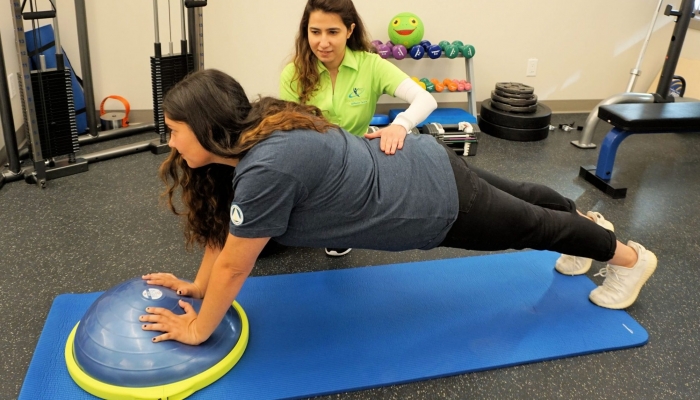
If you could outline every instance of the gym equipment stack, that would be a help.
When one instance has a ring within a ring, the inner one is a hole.
[[[492,136],[513,141],[532,141],[543,140],[548,136],[551,119],[551,110],[545,105],[538,102],[533,87],[521,83],[507,82],[501,82],[496,84],[490,98],[482,102],[478,124],[482,131]]]

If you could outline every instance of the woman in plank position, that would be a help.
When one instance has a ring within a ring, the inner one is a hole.
[[[204,70],[192,74],[172,88],[163,100],[164,119],[171,130],[169,145],[173,150],[161,168],[172,210],[186,219],[185,234],[188,244],[199,244],[206,249],[194,283],[183,281],[170,274],[155,273],[144,276],[148,283],[168,287],[183,295],[204,299],[198,315],[187,302],[180,301],[185,313],[179,316],[166,309],[150,307],[142,317],[143,329],[163,332],[153,341],[174,340],[194,345],[204,342],[217,327],[249,275],[262,248],[271,239],[290,246],[374,249],[396,251],[444,246],[475,250],[535,249],[561,252],[555,267],[560,273],[579,274],[587,272],[593,259],[609,263],[602,271],[605,281],[589,295],[598,306],[620,309],[631,305],[657,266],[656,256],[638,243],[617,241],[611,224],[598,213],[579,214],[573,202],[544,185],[513,182],[469,166],[461,157],[429,135],[408,135],[401,151],[389,156],[380,149],[379,140],[354,136],[327,121],[317,107],[265,97],[251,103],[239,82],[218,70]],[[177,210],[173,197],[180,191],[184,209]]]

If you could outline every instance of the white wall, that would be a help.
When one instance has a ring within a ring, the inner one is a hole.
[[[424,0],[354,0],[372,37],[386,42],[388,21],[396,14],[403,11],[416,12],[425,24],[425,38],[434,42],[458,39],[475,46],[475,97],[479,101],[489,97],[494,84],[501,81],[521,82],[534,86],[540,100],[597,100],[624,91],[646,35],[658,0],[615,0],[564,1],[558,0],[437,1],[427,7]],[[305,0],[211,0],[204,10],[205,67],[222,69],[239,80],[250,96],[277,94],[279,72],[289,59]],[[87,13],[96,108],[106,95],[116,94],[126,97],[134,109],[152,109],[149,57],[153,54],[154,28],[152,2],[141,0],[87,0]],[[670,40],[674,19],[660,14],[635,89],[644,92],[660,69]],[[74,0],[57,0],[62,45],[74,67],[80,72],[74,5]],[[409,74],[424,77],[464,77],[463,61],[442,60],[397,61]],[[8,73],[18,71],[11,19],[11,6],[0,0],[0,25]],[[700,59],[700,31],[690,30],[684,48],[683,57]],[[166,52],[169,40],[167,16],[168,1],[159,0],[161,41]],[[172,36],[177,52],[180,33],[178,0],[171,0]],[[525,77],[526,63],[528,58],[538,58],[537,77]],[[12,100],[16,127],[22,124],[21,107],[17,97]],[[465,101],[465,94],[438,94],[438,101]],[[40,0],[39,5],[48,7],[48,1]],[[679,6],[681,0],[673,0],[672,5]]]

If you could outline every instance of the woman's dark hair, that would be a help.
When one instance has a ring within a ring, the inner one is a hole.
[[[266,97],[250,103],[244,90],[235,79],[218,70],[208,69],[191,74],[170,89],[164,98],[162,108],[166,116],[171,120],[185,123],[189,126],[204,149],[215,155],[229,159],[241,159],[252,148],[276,131],[287,131],[297,129],[306,129],[324,132],[335,126],[329,123],[318,108]],[[195,244],[222,249],[228,235],[230,205],[233,199],[232,179],[234,175],[234,167],[218,164],[210,164],[193,170],[174,148],[160,168],[160,175],[167,187],[163,195],[167,198],[168,206],[174,213],[185,217],[185,236],[189,249]],[[182,190],[181,197],[184,210],[179,210],[172,200],[178,188]]]
[[[309,101],[314,91],[318,89],[319,75],[317,67],[317,58],[311,50],[308,39],[308,30],[310,14],[315,11],[333,14],[337,14],[341,19],[348,30],[355,24],[354,29],[345,46],[355,51],[371,51],[372,47],[365,27],[351,0],[308,0],[303,13],[295,43],[296,53],[293,61],[295,68],[295,74],[292,82],[298,82],[297,88],[301,103],[304,104]]]

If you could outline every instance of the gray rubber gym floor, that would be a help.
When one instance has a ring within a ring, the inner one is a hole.
[[[325,397],[329,399],[529,398],[596,399],[697,398],[700,388],[700,258],[698,198],[700,191],[700,134],[633,135],[621,144],[614,173],[628,182],[628,198],[614,201],[578,177],[579,166],[595,164],[598,150],[579,150],[568,143],[580,134],[556,130],[544,141],[525,143],[511,142],[481,135],[477,155],[468,161],[508,178],[545,183],[576,201],[580,210],[598,210],[614,223],[620,240],[635,239],[657,253],[659,267],[628,312],[648,330],[651,339],[644,347],[557,360]],[[0,397],[16,399],[51,304],[57,294],[102,291],[131,278],[150,271],[169,271],[186,278],[193,278],[202,253],[185,251],[178,220],[158,202],[163,186],[155,174],[165,156],[142,153],[90,165],[89,172],[49,181],[46,190],[21,182],[8,183],[0,191],[0,307],[3,315],[2,362]],[[478,253],[451,249],[395,253],[355,250],[343,258],[327,258],[322,249],[292,248],[259,260],[252,274],[264,275],[468,256]],[[585,114],[554,115],[552,124],[585,122]],[[87,152],[152,136],[144,135],[89,146]],[[593,142],[600,143],[608,127],[600,123]],[[592,276],[603,264],[595,263],[588,276],[600,284],[601,278]]]

